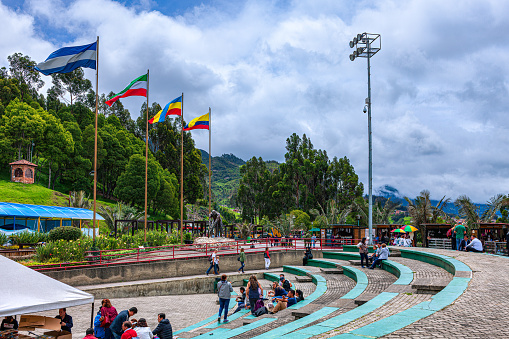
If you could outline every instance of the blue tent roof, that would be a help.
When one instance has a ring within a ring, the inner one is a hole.
[[[33,218],[43,218],[86,219],[93,219],[93,211],[81,208],[53,206],[36,205],[0,202],[0,217]],[[96,220],[105,220],[97,212],[96,215]]]

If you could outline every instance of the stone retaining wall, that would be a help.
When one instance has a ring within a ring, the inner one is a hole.
[[[209,266],[207,258],[178,259],[132,264],[104,266],[91,268],[62,270],[58,271],[40,271],[50,277],[72,286],[96,285],[101,284],[166,278],[191,276],[204,274]],[[271,268],[281,267],[284,265],[301,265],[304,254],[303,250],[290,250],[286,251],[270,252],[271,258]],[[234,272],[241,266],[237,260],[238,254],[230,254],[228,255],[220,255],[220,261],[219,265],[222,272]],[[260,270],[264,269],[264,262],[263,253],[246,254],[246,270]],[[323,257],[321,251],[313,251],[314,258],[319,258]]]

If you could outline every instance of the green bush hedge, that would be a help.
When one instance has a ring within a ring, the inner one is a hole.
[[[82,235],[82,233],[80,229],[76,227],[70,226],[65,226],[61,227],[57,227],[53,229],[49,232],[49,241],[65,240],[70,241],[74,241],[79,239]]]
[[[48,233],[44,233],[34,232],[33,233],[24,231],[10,236],[11,239],[14,244],[36,244],[40,242],[44,242],[48,241],[49,236]]]

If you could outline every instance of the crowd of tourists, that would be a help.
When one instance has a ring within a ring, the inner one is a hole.
[[[110,299],[103,299],[100,307],[94,319],[93,328],[88,328],[86,331],[85,339],[130,339],[134,338],[141,339],[151,339],[155,338],[164,339],[173,339],[173,333],[172,326],[164,313],[158,313],[157,318],[158,324],[152,331],[149,327],[145,318],[136,319],[132,318],[138,311],[136,307],[132,307],[118,313],[116,309],[111,303]],[[67,314],[66,308],[61,308],[56,318],[60,320],[61,330],[72,333],[73,321],[71,315]],[[16,321],[14,329],[18,329]]]

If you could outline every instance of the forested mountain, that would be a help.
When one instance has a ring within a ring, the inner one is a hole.
[[[244,165],[245,161],[232,154],[224,154],[221,156],[211,158],[213,175],[212,182],[212,191],[216,202],[220,205],[225,205],[230,207],[234,207],[231,200],[234,195],[235,195],[238,188],[240,176],[240,166]],[[202,163],[208,168],[209,162],[209,153],[203,150],[201,150]],[[208,186],[208,174],[206,180]]]

